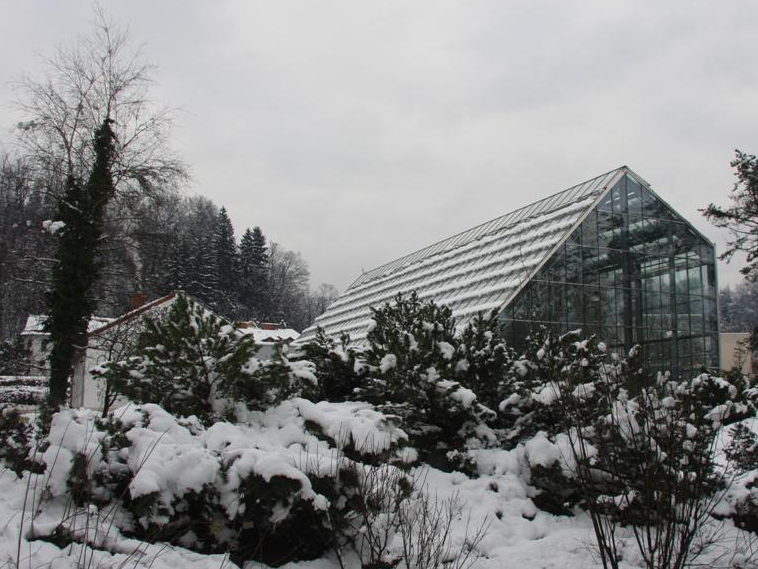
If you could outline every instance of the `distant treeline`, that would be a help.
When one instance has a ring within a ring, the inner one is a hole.
[[[311,290],[308,265],[301,255],[268,240],[260,227],[246,228],[238,241],[227,211],[203,196],[187,197],[171,186],[119,197],[107,211],[106,237],[101,248],[100,259],[103,269],[96,287],[97,313],[107,316],[117,315],[129,309],[129,299],[135,291],[142,291],[150,300],[176,289],[183,289],[223,316],[242,320],[286,321],[287,325],[299,330],[310,324],[338,294],[336,288],[328,283]],[[45,312],[45,302],[56,245],[54,218],[60,193],[59,183],[41,178],[30,162],[5,156],[0,157],[0,339],[10,338],[20,332],[27,314]]]

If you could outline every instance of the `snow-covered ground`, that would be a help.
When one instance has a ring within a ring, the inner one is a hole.
[[[306,430],[306,422],[318,425],[322,433],[340,444],[371,438],[374,451],[386,449],[405,438],[401,430],[383,421],[383,417],[364,403],[329,404],[294,399],[264,413],[248,413],[243,424],[220,423],[206,429],[192,422],[178,421],[155,405],[119,411],[125,424],[132,426],[128,436],[132,443],[122,457],[124,463],[141,465],[129,487],[134,494],[156,492],[173,497],[208,482],[219,483],[218,457],[233,461],[224,478],[226,491],[233,495],[235,476],[250,468],[263,477],[280,475],[299,480],[314,457],[330,458],[330,445]],[[180,547],[158,543],[150,544],[122,536],[118,528],[119,511],[72,507],[65,478],[75,452],[83,449],[89,456],[98,456],[100,435],[93,429],[94,414],[86,410],[61,412],[54,420],[49,446],[42,456],[48,470],[40,475],[26,473],[20,478],[7,468],[0,471],[0,567],[29,568],[109,568],[196,569],[233,567],[226,555],[202,555]],[[452,530],[452,543],[457,547],[482,524],[488,525],[487,534],[477,546],[473,569],[532,568],[582,569],[601,566],[593,551],[593,534],[589,518],[579,510],[575,516],[555,516],[537,509],[531,499],[535,490],[529,486],[528,462],[546,461],[553,450],[548,441],[538,441],[509,450],[483,448],[475,453],[479,478],[424,467],[419,474],[432,498],[443,500],[457,496],[464,508]],[[707,567],[732,567],[730,550],[739,549],[742,534],[726,522],[723,545],[703,560]],[[57,545],[33,537],[50,534],[61,523],[89,545]],[[287,568],[341,569],[333,553],[320,559],[287,564]],[[643,567],[632,537],[624,544],[624,568]],[[303,498],[323,505],[323,499],[303,479]],[[357,558],[348,554],[343,561],[350,567],[359,567]]]

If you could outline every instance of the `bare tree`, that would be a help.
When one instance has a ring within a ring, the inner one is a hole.
[[[117,197],[139,199],[147,192],[173,184],[186,176],[185,166],[169,152],[167,143],[172,124],[173,109],[155,106],[148,96],[154,67],[144,61],[140,47],[133,50],[128,29],[108,19],[100,7],[96,6],[92,33],[78,38],[73,44],[59,46],[52,56],[43,58],[45,73],[43,80],[25,77],[18,81],[16,106],[25,119],[18,123],[19,142],[23,150],[50,179],[64,180],[69,174],[78,179],[85,179],[94,162],[92,133],[107,118],[112,119],[116,140],[113,174]]]
[[[25,78],[18,82],[19,97],[16,104],[25,119],[18,124],[19,142],[41,179],[49,181],[48,191],[55,195],[58,205],[57,219],[64,222],[53,270],[54,285],[49,298],[47,325],[53,341],[51,360],[51,404],[61,404],[64,395],[75,346],[84,342],[87,322],[99,304],[98,291],[113,288],[102,283],[124,283],[126,274],[114,275],[113,267],[139,269],[141,262],[124,263],[127,254],[117,255],[115,251],[128,245],[135,223],[134,210],[142,202],[153,197],[186,176],[184,166],[172,155],[167,143],[171,125],[171,109],[156,107],[148,97],[153,67],[144,61],[140,49],[132,49],[128,29],[108,20],[101,7],[96,6],[93,29],[89,35],[80,37],[72,44],[59,47],[52,56],[44,59],[46,71],[44,80]],[[93,143],[93,133],[100,133],[107,144]],[[83,206],[89,199],[98,211],[84,211]],[[139,274],[132,274],[130,281],[139,283]]]
[[[325,312],[328,306],[334,302],[340,295],[339,290],[334,285],[327,283],[322,283],[311,296],[312,298],[312,302],[313,318]]]
[[[309,280],[310,274],[307,263],[299,253],[287,250],[277,243],[271,241],[269,253],[269,289],[270,299],[269,304],[272,317],[286,320],[288,325],[300,328],[307,317],[305,314]]]
[[[59,46],[51,56],[42,58],[44,65],[42,78],[25,77],[16,82],[17,99],[14,105],[24,119],[17,124],[18,144],[39,177],[45,181],[46,191],[59,199],[69,176],[78,181],[86,180],[94,161],[92,132],[108,118],[116,137],[112,169],[115,193],[105,212],[105,232],[100,252],[105,269],[97,286],[98,306],[106,302],[105,311],[115,308],[111,293],[124,297],[142,286],[144,257],[150,254],[136,236],[146,211],[187,179],[187,170],[168,145],[175,109],[156,105],[148,95],[153,82],[154,67],[145,61],[141,47],[135,47],[127,28],[109,19],[97,4],[91,31],[69,44]]]

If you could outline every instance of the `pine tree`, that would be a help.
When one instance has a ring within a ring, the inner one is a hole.
[[[186,290],[190,281],[189,258],[189,250],[188,239],[180,234],[174,242],[171,247],[166,264],[166,281],[164,290],[164,294],[174,290]]]
[[[240,276],[237,289],[238,299],[243,308],[243,313],[244,317],[253,317],[253,311],[255,291],[252,285],[253,281],[254,267],[252,263],[254,242],[251,230],[247,228],[240,241],[239,252],[239,268]]]
[[[746,253],[747,264],[739,271],[749,280],[758,281],[758,157],[736,150],[735,159],[730,163],[735,170],[736,181],[730,196],[731,204],[726,207],[719,206],[712,203],[700,212],[716,226],[726,228],[732,235],[732,239],[728,241],[726,250],[719,257],[728,261],[737,253]]]
[[[268,317],[270,312],[269,275],[270,265],[266,239],[260,228],[256,226],[253,230],[247,229],[241,240],[240,247],[240,277],[238,291],[240,301],[246,308],[249,315],[255,318],[262,319]]]
[[[189,271],[187,282],[184,290],[189,294],[213,309],[218,310],[221,303],[222,295],[219,289],[217,260],[213,246],[213,236],[197,233],[189,237],[188,249]]]
[[[237,284],[239,277],[239,260],[233,226],[225,208],[222,206],[217,217],[214,235],[214,250],[215,248],[220,310],[226,316],[230,316],[234,310]]]
[[[253,336],[244,334],[225,320],[209,311],[186,295],[179,293],[164,318],[145,318],[145,329],[137,340],[136,355],[119,362],[109,362],[94,373],[111,385],[116,392],[140,403],[157,402],[171,413],[186,416],[195,415],[207,425],[221,419],[229,411],[220,400],[227,397],[236,402],[243,399],[251,406],[263,406],[272,385],[255,381],[253,377],[255,366],[251,365],[256,350]]]
[[[731,287],[727,286],[720,291],[719,296],[719,308],[720,324],[721,330],[726,332],[737,331],[733,329],[735,317],[735,302],[733,292]]]
[[[475,393],[455,380],[465,351],[456,335],[455,322],[450,308],[421,300],[414,291],[407,296],[397,295],[393,302],[371,310],[374,323],[367,334],[368,347],[364,353],[367,374],[355,392],[355,397],[377,405],[379,409],[400,417],[413,445],[429,463],[441,468],[466,468],[459,462],[470,440],[483,445],[488,422],[494,419],[494,412],[481,405]]]
[[[115,137],[112,130],[110,118],[106,118],[94,134],[95,160],[87,182],[84,186],[72,174],[68,176],[64,193],[59,202],[59,209],[55,220],[62,223],[55,265],[52,274],[52,289],[48,298],[48,316],[45,324],[53,345],[50,357],[50,380],[49,403],[53,409],[64,403],[76,347],[86,345],[87,326],[94,308],[94,300],[91,294],[93,284],[97,281],[100,268],[98,260],[98,245],[104,231],[103,217],[106,205],[115,192],[110,168],[115,151]]]

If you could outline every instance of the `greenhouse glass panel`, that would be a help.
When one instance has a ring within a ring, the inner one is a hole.
[[[702,365],[718,365],[717,334],[718,330],[716,265],[713,246],[649,189],[649,185],[624,166],[438,242],[364,273],[302,334],[300,342],[311,340],[318,326],[334,337],[348,332],[354,345],[365,345],[366,333],[371,324],[371,308],[392,301],[396,295],[416,291],[421,299],[450,307],[458,326],[463,326],[479,313],[498,310],[503,338],[519,351],[524,345],[527,334],[544,324],[560,332],[578,328],[601,337],[612,350],[624,352],[639,342],[651,369],[687,374],[696,373]]]
[[[712,337],[717,329],[715,271],[715,257],[712,246],[636,179],[627,174],[609,191],[585,217],[580,226],[566,238],[565,253],[563,247],[545,265],[550,268],[540,273],[540,281],[551,281],[551,297],[548,323],[558,329],[565,323],[569,329],[581,327],[586,334],[596,334],[614,351],[625,354],[636,342],[643,346],[643,354],[651,371],[671,372],[685,376],[695,374],[718,359],[716,344]],[[543,291],[544,283],[529,282],[513,301],[518,304],[534,290]],[[519,351],[525,346],[526,338],[517,335],[511,339],[513,347]],[[536,315],[526,314],[521,318],[543,321],[545,310]],[[565,266],[567,285],[559,279],[560,272],[554,268]],[[502,322],[509,320],[508,311],[501,315]],[[557,294],[561,289],[565,289],[565,298]]]

